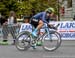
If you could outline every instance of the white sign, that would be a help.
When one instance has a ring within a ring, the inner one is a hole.
[[[55,26],[59,23],[61,25],[58,26],[58,30],[57,30],[60,34],[62,37],[62,39],[67,40],[75,40],[75,21],[61,21],[57,22],[55,20],[54,22],[50,22],[50,24],[54,24]],[[25,24],[25,23],[21,25],[20,32],[21,32],[26,30],[32,32],[32,28],[31,24]],[[41,29],[41,32],[45,32],[45,30],[43,29]]]
[[[74,41],[75,37],[75,21],[62,21],[60,22],[51,22],[51,23],[56,25],[56,24],[60,23],[60,24],[57,31],[59,32],[62,37],[62,39],[66,39],[70,40],[73,39]]]
[[[27,31],[32,32],[32,25],[28,23],[23,23],[21,26],[19,33],[20,32]]]

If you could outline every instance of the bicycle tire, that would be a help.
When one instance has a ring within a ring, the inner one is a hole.
[[[30,32],[26,31],[19,33],[17,37],[16,38],[15,45],[18,50],[23,51],[28,50],[29,47],[30,49],[30,45],[31,37]],[[27,37],[26,39],[24,38],[22,39],[24,41],[22,43],[25,45],[21,46],[23,45],[20,46],[19,44],[20,44],[19,40],[22,40],[20,39],[18,39],[22,36],[24,36],[24,35],[29,37],[29,40]],[[25,43],[28,43],[26,46]]]
[[[59,49],[59,45],[60,46],[62,41],[61,38],[60,34],[59,33],[55,31],[54,33],[51,33],[51,35],[56,35],[57,39],[57,43],[54,47],[50,48],[46,47],[44,44],[46,40],[46,36],[48,36],[48,34],[45,34],[43,38],[43,42],[42,40],[43,44],[42,46],[44,50],[45,49],[47,51],[55,51],[58,47]],[[50,41],[54,41],[52,40],[54,39],[50,40]],[[49,41],[48,39],[47,41]]]

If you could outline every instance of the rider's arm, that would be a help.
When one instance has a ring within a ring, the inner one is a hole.
[[[42,18],[42,20],[43,22],[48,24],[48,22],[46,20],[46,12],[44,12]]]

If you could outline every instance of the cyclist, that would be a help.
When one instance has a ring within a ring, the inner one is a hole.
[[[50,17],[52,17],[55,11],[54,12],[54,8],[51,8],[51,7],[47,9],[43,12],[41,12],[35,15],[31,18],[31,23],[35,28],[35,29],[32,33],[33,36],[37,37],[37,31],[42,27],[44,23],[48,23],[46,24],[51,25],[49,23]]]

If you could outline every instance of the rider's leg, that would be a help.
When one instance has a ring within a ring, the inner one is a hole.
[[[41,20],[39,20],[38,26],[36,28],[32,33],[33,35],[37,37],[37,31],[41,29],[39,28],[42,28],[43,24],[43,21]]]
[[[43,21],[41,20],[39,20],[39,23],[37,27],[38,30],[42,28],[43,24]]]
[[[32,33],[33,36],[37,37],[37,33],[39,29],[40,31],[40,29],[43,25],[43,21],[42,20],[38,20],[40,21],[35,24],[33,24],[35,27],[35,29]],[[36,43],[32,45],[33,49],[36,49]]]

